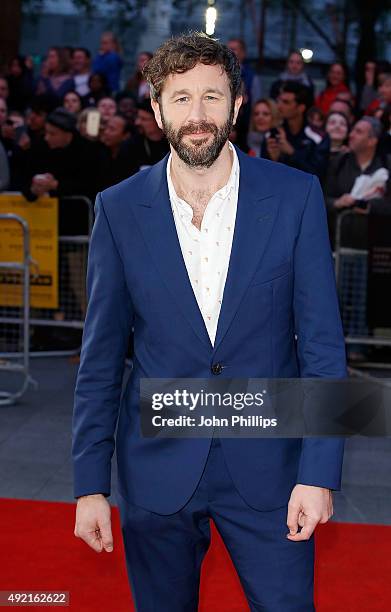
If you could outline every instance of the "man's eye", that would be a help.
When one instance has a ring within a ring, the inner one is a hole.
[[[182,97],[178,99],[177,98],[176,102],[182,103],[188,100],[188,97]]]
[[[214,96],[209,95],[205,97],[207,98],[205,99],[212,100],[216,100],[218,99]]]

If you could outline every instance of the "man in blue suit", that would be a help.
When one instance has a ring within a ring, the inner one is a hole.
[[[273,162],[247,157],[229,143],[228,137],[241,105],[240,68],[234,54],[219,42],[201,34],[193,33],[168,40],[159,48],[146,69],[156,119],[170,141],[171,153],[163,161],[98,194],[88,267],[88,306],[75,398],[73,440],[75,495],[78,499],[75,533],[97,551],[114,549],[110,525],[110,472],[118,414],[116,445],[119,480],[119,505],[129,578],[138,611],[181,612],[197,610],[200,567],[210,542],[209,520],[212,516],[233,560],[252,611],[299,612],[313,611],[314,528],[332,516],[332,489],[339,489],[344,441],[330,438],[283,439],[187,438],[146,438],[140,433],[139,378],[245,378],[346,377],[345,353],[323,199],[317,177]],[[134,364],[121,398],[125,356],[132,327],[134,331]]]

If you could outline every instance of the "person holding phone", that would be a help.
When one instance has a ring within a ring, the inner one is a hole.
[[[252,111],[250,125],[250,129],[247,140],[248,147],[258,156],[267,157],[266,146],[266,139],[270,137],[275,137],[278,133],[276,127],[281,124],[281,117],[275,101],[271,99],[261,98],[255,102]]]
[[[278,161],[304,171],[313,173],[320,177],[324,175],[327,165],[329,146],[328,138],[314,140],[314,132],[307,129],[306,114],[309,104],[308,89],[299,83],[288,81],[281,86],[277,102],[278,109],[282,117],[283,122],[276,132],[267,139],[266,149],[268,158],[274,161]]]

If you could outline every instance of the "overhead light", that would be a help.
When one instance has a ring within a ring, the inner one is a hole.
[[[210,6],[206,9],[205,18],[205,23],[206,21],[205,28],[206,34],[211,35],[213,35],[215,31],[215,27],[217,16],[217,11],[215,7],[211,6]]]
[[[312,59],[314,54],[313,50],[307,48],[304,48],[300,49],[300,52],[304,61],[306,62],[310,62]]]

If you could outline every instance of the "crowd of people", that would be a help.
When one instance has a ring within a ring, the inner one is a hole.
[[[93,200],[97,192],[160,160],[169,150],[168,144],[154,117],[149,98],[149,90],[142,75],[142,68],[152,55],[147,52],[139,54],[135,73],[121,89],[122,57],[116,37],[109,31],[101,36],[100,51],[94,59],[86,48],[49,48],[38,78],[34,75],[31,59],[18,56],[10,61],[7,72],[0,77],[0,190],[21,191],[30,202],[47,193],[54,196],[83,195]]]
[[[152,55],[145,51],[138,55],[135,73],[127,80],[122,76],[123,62],[120,46],[113,33],[105,32],[101,37],[99,52],[94,59],[87,48],[53,47],[49,49],[38,76],[34,75],[31,58],[16,57],[9,62],[8,69],[0,78],[0,190],[21,191],[30,202],[45,193],[60,196],[79,194],[93,199],[97,192],[160,160],[169,150],[166,138],[156,123],[149,99],[149,88],[143,76],[143,68]],[[227,43],[241,63],[243,86],[243,105],[230,139],[249,155],[265,157],[318,175],[322,182],[332,227],[332,216],[347,207],[361,215],[373,210],[383,214],[389,211],[389,180],[383,180],[390,169],[391,141],[391,65],[384,61],[368,61],[365,66],[364,84],[359,92],[350,90],[347,67],[337,61],[329,67],[324,88],[317,92],[299,51],[290,52],[283,72],[266,90],[261,75],[255,74],[247,60],[245,43],[240,39],[231,39]],[[376,177],[367,181],[368,191],[352,195],[357,180],[362,174]],[[379,174],[381,167],[387,171]]]
[[[342,63],[334,63],[329,67],[325,87],[316,96],[311,78],[307,73],[300,53],[292,52],[287,61],[286,69],[272,85],[268,96],[259,100],[253,105],[247,141],[247,150],[250,155],[257,155],[288,164],[302,170],[318,175],[323,185],[329,218],[331,241],[334,237],[335,218],[339,211],[349,208],[360,216],[372,212],[379,214],[391,214],[390,185],[389,176],[391,160],[391,66],[386,62],[367,62],[365,68],[365,83],[358,95],[353,95],[348,84],[347,68]],[[356,224],[353,216],[347,238],[362,248],[367,247],[366,226],[362,219]],[[357,180],[363,175],[367,176],[365,182]],[[365,186],[358,190],[360,183]],[[385,171],[379,173],[382,167]]]
[[[134,74],[128,79],[124,78],[121,48],[113,33],[105,32],[101,37],[99,52],[94,59],[87,48],[52,47],[48,51],[38,76],[34,74],[31,58],[18,56],[10,61],[6,72],[0,76],[0,190],[21,191],[29,202],[44,194],[55,196],[84,195],[93,201],[97,193],[163,158],[169,150],[168,142],[155,120],[151,105],[149,87],[143,75],[143,68],[153,55],[149,51],[139,53]],[[236,38],[226,42],[241,64],[243,102],[230,139],[248,155],[264,157],[318,175],[323,187],[328,216],[331,242],[334,243],[336,222],[340,213],[349,209],[352,213],[344,224],[343,239],[345,245],[360,249],[368,249],[368,220],[377,215],[391,215],[391,65],[385,61],[367,61],[360,88],[351,89],[347,66],[337,61],[329,66],[323,87],[316,88],[300,52],[292,50],[281,73],[269,86],[261,74],[255,73],[246,58],[246,46],[243,40]],[[86,214],[74,206],[61,206],[60,211],[60,234],[86,233]]]

